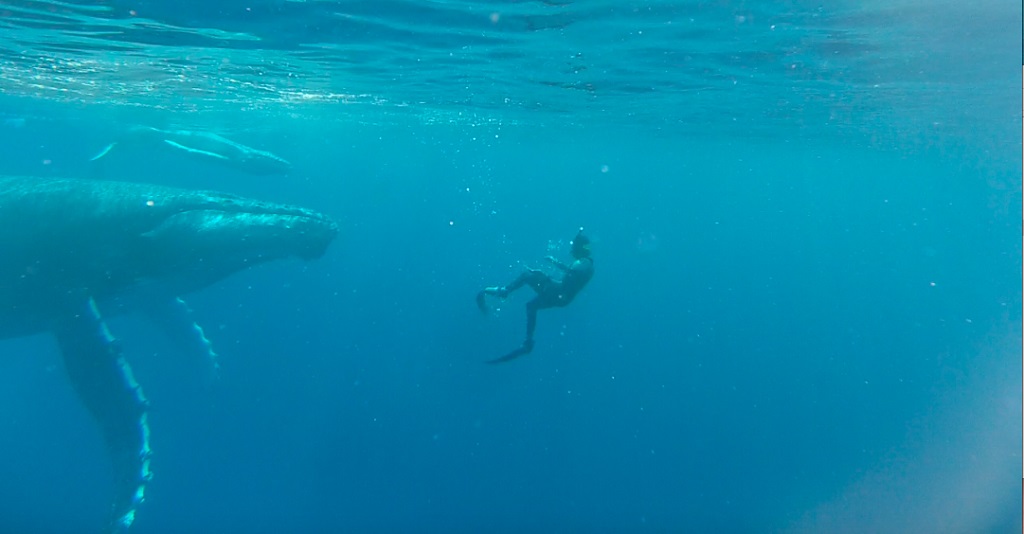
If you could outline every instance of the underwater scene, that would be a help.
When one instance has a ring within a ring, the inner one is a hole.
[[[521,533],[1014,533],[1022,529],[1022,12],[1020,2],[892,0],[0,0],[0,533]]]

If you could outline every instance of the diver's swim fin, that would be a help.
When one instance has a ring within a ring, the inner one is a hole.
[[[479,292],[476,297],[476,302],[479,309],[485,314],[489,312],[485,299],[486,295],[490,295],[495,296],[503,300],[509,296],[509,291],[504,287],[499,287],[488,287]]]
[[[489,364],[495,364],[510,361],[531,352],[534,346],[533,340],[526,340],[522,346],[498,358],[486,361]]]

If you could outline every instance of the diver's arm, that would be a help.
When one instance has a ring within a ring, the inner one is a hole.
[[[547,256],[546,259],[555,266],[555,267],[564,272],[567,273],[571,270],[571,267],[552,256]]]

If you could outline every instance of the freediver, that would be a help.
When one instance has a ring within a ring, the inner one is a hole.
[[[520,275],[512,282],[506,286],[485,288],[476,295],[476,303],[482,312],[488,313],[486,296],[490,295],[503,299],[527,284],[536,292],[536,297],[526,304],[527,323],[526,328],[526,338],[522,346],[503,356],[487,363],[497,363],[511,360],[519,356],[530,353],[534,346],[534,335],[537,311],[543,309],[567,306],[588,283],[594,274],[594,265],[591,253],[590,241],[581,228],[572,241],[570,252],[574,259],[570,266],[549,255],[546,259],[565,274],[561,281],[555,280],[540,270],[530,269]]]

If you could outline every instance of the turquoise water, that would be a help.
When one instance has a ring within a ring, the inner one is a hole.
[[[130,315],[110,320],[150,400],[154,477],[132,532],[151,532],[1018,532],[1021,525],[1021,7],[1014,2],[399,2],[391,1],[45,2],[0,0],[0,174],[119,180],[218,190],[321,210],[339,222],[342,233],[323,259],[258,266],[186,298],[223,359],[221,383],[208,390],[158,330]],[[104,521],[110,474],[98,433],[67,383],[55,345],[46,335],[0,341],[0,532],[83,532]],[[482,286],[504,284],[551,253],[568,260],[568,242],[582,225],[594,240],[596,278],[569,308],[541,311],[534,353],[498,367],[482,364],[522,342],[524,294],[517,294],[483,318],[472,300]],[[154,146],[126,147],[89,162],[130,124],[210,132],[280,155],[294,166],[286,176],[254,176]]]

